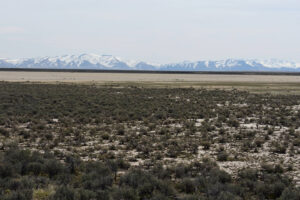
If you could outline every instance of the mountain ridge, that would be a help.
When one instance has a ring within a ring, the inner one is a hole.
[[[236,59],[216,60],[188,61],[166,64],[155,64],[142,61],[134,61],[126,60],[110,55],[84,54],[79,55],[68,55],[49,57],[30,58],[20,59],[10,59],[0,58],[0,68],[20,68],[39,69],[37,68],[46,69],[85,69],[118,70],[141,70],[176,71],[273,71],[300,72],[300,63],[290,61],[274,59],[267,60],[247,59]]]

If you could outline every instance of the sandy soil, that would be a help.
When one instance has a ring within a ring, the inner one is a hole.
[[[27,81],[34,82],[96,82],[100,83],[109,82],[236,82],[259,83],[300,83],[300,76],[274,75],[228,75],[220,74],[222,75],[214,74],[154,74],[132,73],[89,73],[67,72],[23,72],[1,71],[0,74],[0,81],[21,82]]]

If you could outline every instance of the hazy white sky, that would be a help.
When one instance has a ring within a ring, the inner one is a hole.
[[[0,57],[7,57],[14,58],[23,57],[50,56],[66,54],[94,53],[99,54],[111,54],[125,58],[164,63],[186,60],[218,59],[231,58],[271,58],[288,59],[300,61],[300,0],[152,0],[0,0]]]

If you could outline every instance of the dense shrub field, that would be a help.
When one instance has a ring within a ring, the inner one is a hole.
[[[165,169],[161,166],[155,166],[150,170],[145,170],[141,168],[131,169],[124,173],[117,180],[114,173],[118,170],[123,168],[117,160],[108,160],[105,162],[83,162],[73,157],[68,157],[62,162],[57,160],[53,154],[47,152],[43,154],[26,150],[20,150],[15,147],[10,147],[0,155],[0,191],[1,199],[58,199],[65,200],[78,199],[82,200],[87,199],[172,199],[251,199],[299,199],[300,191],[294,188],[291,181],[276,170],[264,171],[260,171],[253,169],[246,169],[241,171],[235,180],[227,173],[219,169],[216,164],[208,160],[201,163],[193,163],[189,165],[180,165]]]
[[[0,199],[64,199],[68,200],[101,199],[155,199],[159,200],[168,199],[190,200],[199,199],[300,199],[299,181],[300,171],[300,96],[288,95],[255,94],[243,91],[233,90],[181,89],[177,88],[107,87],[92,85],[9,83],[1,82],[0,87]]]

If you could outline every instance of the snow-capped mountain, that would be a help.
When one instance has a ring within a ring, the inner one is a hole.
[[[202,61],[192,62],[186,61],[178,63],[164,64],[155,64],[144,62],[130,61],[121,59],[121,58],[109,55],[83,54],[81,55],[68,55],[52,57],[31,58],[25,59],[0,59],[0,68],[31,68],[36,69],[40,68],[45,69],[90,69],[113,70],[153,70],[176,71],[281,71],[300,72],[300,63],[282,60],[270,59],[272,60],[257,60],[231,59],[215,61]]]
[[[105,55],[87,54],[83,54],[78,56],[74,55],[68,55],[52,57],[44,57],[38,58],[20,59],[14,60],[4,59],[0,59],[0,67],[26,68],[39,68],[62,69],[131,69],[132,65],[130,65],[130,62],[126,63],[120,59],[116,57],[109,55]]]
[[[228,60],[210,61],[185,62],[179,63],[169,64],[161,66],[161,69],[165,70],[186,71],[292,71],[296,71],[294,72],[300,71],[300,63],[271,59],[273,60],[252,60],[232,59],[226,59]]]

